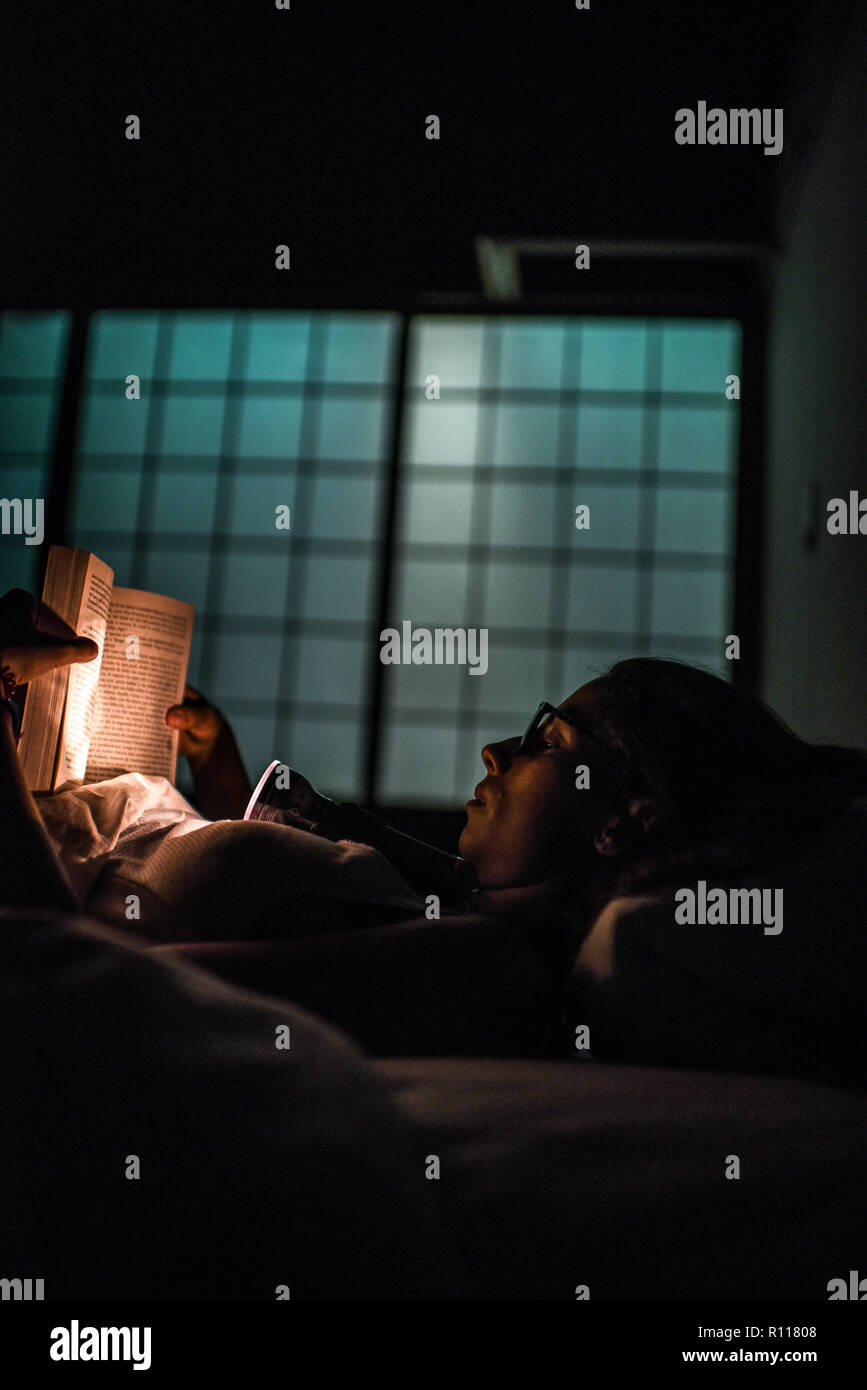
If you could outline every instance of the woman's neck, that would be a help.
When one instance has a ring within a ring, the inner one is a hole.
[[[562,907],[566,894],[566,886],[563,878],[555,877],[537,883],[497,888],[479,888],[470,895],[469,902],[474,911],[500,918],[516,918],[526,919],[537,914],[547,915],[548,911],[557,911]]]

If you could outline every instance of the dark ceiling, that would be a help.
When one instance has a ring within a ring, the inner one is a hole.
[[[6,5],[2,92],[3,213],[0,222],[0,295],[11,307],[159,305],[385,306],[427,292],[478,291],[475,236],[704,238],[742,242],[772,240],[778,186],[801,158],[821,94],[792,84],[811,34],[838,28],[848,4],[686,4],[592,0],[588,11],[560,3],[413,4],[401,7],[297,0],[283,13],[268,0],[209,4],[191,0],[181,4]],[[674,141],[674,111],[702,100],[711,105],[786,108],[785,151],[776,159],[753,147],[682,148]],[[274,247],[283,241],[291,247],[292,271],[274,270]],[[131,112],[142,118],[141,142],[124,139],[124,118]],[[423,122],[430,112],[441,117],[441,140],[427,141]]]

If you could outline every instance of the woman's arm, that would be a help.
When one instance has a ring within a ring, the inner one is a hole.
[[[252,787],[230,726],[224,716],[195,689],[187,685],[182,704],[170,708],[166,714],[166,723],[179,731],[178,752],[187,758],[193,776],[195,800],[198,808],[207,819],[241,819],[250,797]]]
[[[351,803],[336,803],[320,794],[299,772],[287,767],[292,808],[284,823],[305,828],[333,841],[346,839],[370,845],[383,853],[411,887],[424,894],[433,893],[461,902],[476,885],[475,874],[465,861],[393,829],[379,817]],[[165,722],[180,731],[179,752],[187,757],[193,775],[195,801],[207,819],[240,819],[251,796],[251,785],[229,724],[221,713],[195,689],[187,687],[183,704],[169,709]]]
[[[411,888],[425,896],[433,893],[451,902],[464,902],[477,885],[475,872],[466,861],[394,829],[378,816],[350,802],[338,803],[317,791],[302,774],[282,763],[275,762],[265,773],[258,787],[250,818],[273,822],[306,830],[332,841],[347,840],[371,846],[383,854]]]
[[[69,910],[81,907],[57,857],[22,773],[16,745],[16,713],[9,698],[0,699],[0,894],[5,903],[51,905]],[[32,594],[15,589],[0,598],[0,670],[4,679],[0,695],[6,696],[38,676],[57,667],[93,660],[99,650],[92,640],[79,637],[55,615],[44,609]],[[49,632],[36,627],[40,620]]]
[[[4,903],[54,906],[69,910],[78,910],[80,906],[52,845],[23,776],[17,753],[11,713],[0,703],[0,866],[1,895]]]
[[[369,845],[380,851],[413,889],[423,895],[436,894],[450,901],[464,901],[469,893],[477,887],[475,872],[466,861],[396,830],[375,814],[363,810],[353,803],[335,803],[327,806],[317,823],[317,832],[333,841],[347,839]]]

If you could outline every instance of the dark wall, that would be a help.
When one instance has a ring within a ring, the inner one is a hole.
[[[867,265],[864,258],[867,196],[867,5],[861,0],[841,40],[822,112],[782,229],[783,249],[774,273],[771,299],[766,492],[765,503],[766,561],[762,695],[805,737],[867,745],[867,536],[836,536],[826,532],[827,501],[856,489],[867,497]],[[813,482],[815,544],[804,544],[805,499]]]

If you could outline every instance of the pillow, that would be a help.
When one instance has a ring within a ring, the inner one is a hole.
[[[653,896],[612,900],[594,923],[578,951],[569,991],[570,1030],[581,1023],[589,1025],[592,1055],[611,1060],[787,1073],[826,1079],[866,1075],[867,1045],[862,1024],[867,953],[867,806],[862,800],[842,817],[811,853],[778,862],[734,884],[707,881],[706,890],[723,887],[729,922],[683,922],[685,898],[678,888]],[[780,904],[779,922],[734,921],[732,888],[770,890],[765,905]],[[683,886],[702,898],[700,884],[695,882]]]

